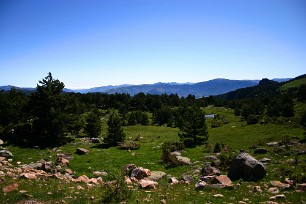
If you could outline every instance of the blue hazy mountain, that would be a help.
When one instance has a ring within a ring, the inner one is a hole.
[[[198,97],[223,94],[232,91],[243,88],[254,86],[258,84],[260,80],[233,80],[220,78],[207,81],[196,83],[175,83],[177,82],[164,83],[160,82],[152,84],[130,85],[131,84],[115,85],[111,85],[91,88],[89,89],[80,89],[74,90],[65,88],[64,91],[67,92],[92,93],[106,93],[111,94],[120,93],[124,93],[132,95],[132,96],[141,92],[148,94],[158,94],[156,95],[165,94],[177,94],[185,97],[190,94],[194,95]],[[9,86],[0,86],[0,90],[8,91],[12,88],[27,94],[35,91],[35,88],[24,88],[13,86],[7,85]],[[290,80],[290,78],[279,78],[273,80],[278,82],[282,82]]]

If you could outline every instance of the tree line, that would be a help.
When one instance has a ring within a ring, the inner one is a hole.
[[[162,125],[167,124],[172,127],[179,127],[181,130],[180,136],[185,143],[201,143],[206,140],[201,135],[208,135],[206,129],[204,112],[199,108],[213,103],[213,97],[197,99],[192,95],[185,97],[180,97],[176,94],[153,95],[141,93],[134,96],[127,94],[114,94],[92,93],[85,94],[75,93],[67,93],[63,92],[65,86],[63,82],[53,78],[51,73],[47,73],[49,74],[37,84],[36,91],[29,95],[24,94],[13,89],[8,92],[0,91],[0,134],[1,138],[18,145],[48,147],[55,146],[59,146],[71,141],[83,129],[88,137],[98,137],[101,132],[101,120],[106,119],[108,128],[107,135],[104,141],[109,144],[114,145],[124,141],[125,136],[122,127],[126,125],[147,125],[151,124],[156,125]],[[199,116],[199,120],[192,125],[185,122],[184,118],[195,119]],[[152,115],[152,120],[149,119],[149,115]],[[188,140],[186,135],[193,139]]]

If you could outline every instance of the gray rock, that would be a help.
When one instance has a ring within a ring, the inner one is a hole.
[[[76,152],[77,154],[82,155],[90,153],[89,152],[89,150],[82,148],[78,148]]]
[[[212,161],[218,160],[218,158],[214,155],[208,155],[210,156],[205,156],[204,158],[209,160]]]
[[[1,138],[0,141],[0,145],[4,144],[3,140]]]
[[[254,154],[264,154],[268,152],[269,151],[263,148],[257,148],[254,150]]]
[[[166,173],[162,171],[152,171],[150,177],[149,175],[148,179],[155,181],[162,179],[165,175],[166,177]]]
[[[0,150],[0,157],[12,158],[13,156],[13,155],[10,151],[6,150]]]
[[[260,161],[261,162],[267,164],[265,163],[270,163],[271,161],[272,160],[268,158],[264,158],[258,161]]]
[[[247,153],[240,153],[233,161],[228,173],[228,177],[232,180],[236,180],[242,178],[243,180],[250,181],[256,181],[262,179],[266,174],[266,170],[264,165],[253,157]]]
[[[140,180],[144,178],[149,176],[151,174],[150,170],[142,168],[143,167],[140,167],[133,169],[131,173],[131,177],[133,177],[137,179],[138,180]]]
[[[170,154],[174,156],[181,156],[181,152],[177,151],[172,152]]]
[[[207,186],[206,182],[202,181],[198,181],[195,185],[196,190],[200,190],[205,188]]]
[[[275,147],[279,146],[278,142],[268,142],[270,143],[266,143],[266,145],[271,147]]]
[[[194,178],[192,176],[188,175],[183,175],[182,177],[182,181],[183,181],[188,184],[194,181]]]
[[[201,171],[201,175],[204,176],[215,175],[220,174],[220,170],[214,167],[213,167],[207,163],[202,169]]]
[[[183,165],[190,165],[191,163],[189,158],[187,157],[180,156],[176,156],[177,160]]]
[[[126,175],[131,176],[132,171],[138,167],[134,164],[128,164],[123,168],[123,172],[124,171]]]
[[[93,143],[95,143],[100,144],[101,142],[102,141],[98,138],[92,138],[89,140]]]

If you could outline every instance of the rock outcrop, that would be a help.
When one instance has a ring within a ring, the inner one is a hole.
[[[234,159],[228,173],[228,177],[233,180],[236,180],[242,178],[243,180],[250,181],[256,181],[262,179],[266,174],[266,170],[264,165],[253,157],[247,153],[243,152],[244,153],[241,153],[235,158]]]

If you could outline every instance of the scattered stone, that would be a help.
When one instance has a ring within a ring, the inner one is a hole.
[[[142,179],[139,181],[139,185],[140,184],[142,188],[151,189],[156,189],[156,187],[158,184],[157,182],[149,180],[150,179]]]
[[[218,160],[218,158],[214,155],[208,155],[210,156],[205,156],[204,158],[209,160],[212,161]]]
[[[163,200],[160,200],[160,204],[166,204],[167,203],[165,199],[161,199]]]
[[[10,151],[6,150],[0,150],[0,157],[11,158],[13,157],[13,155]]]
[[[206,165],[202,168],[201,173],[201,175],[206,176],[213,175],[217,175],[215,174],[219,175],[220,174],[220,170],[216,168],[211,166],[210,164],[206,163]]]
[[[5,160],[7,158],[0,156],[0,162]]]
[[[267,190],[270,194],[271,193],[275,194],[279,193],[279,189],[275,187],[272,187]]]
[[[166,177],[166,173],[162,171],[152,171],[150,176],[148,178],[151,180],[156,181],[162,179],[165,175]]]
[[[124,171],[126,175],[131,176],[132,171],[138,167],[134,164],[128,164],[123,168],[123,172]]]
[[[238,204],[247,204],[247,203],[243,201],[239,201]]]
[[[81,186],[79,184],[76,188],[78,189],[76,190],[83,190],[85,189]]]
[[[261,204],[280,204],[278,202],[270,201],[266,201],[264,202],[259,203]]]
[[[98,138],[92,138],[89,140],[93,143],[100,144],[101,142],[102,141]]]
[[[290,178],[285,178],[285,183],[291,185],[289,186],[293,186],[294,185],[294,181],[289,179]]]
[[[270,142],[265,144],[268,146],[271,147],[278,147],[279,146],[278,142]]]
[[[46,162],[45,161],[41,161],[41,163],[40,161],[41,167],[36,169],[41,169],[47,172],[54,172],[56,170],[56,166],[50,161]],[[37,166],[38,168],[39,164],[39,162]]]
[[[214,176],[201,176],[201,178],[200,178],[202,181],[209,182],[214,178],[215,178],[215,174]]]
[[[150,170],[142,168],[143,167],[139,167],[134,169],[133,168],[131,175],[131,177],[135,177],[138,180],[140,180],[144,178],[149,176],[151,174]]]
[[[194,178],[190,175],[183,175],[182,177],[182,181],[187,184],[188,184],[194,181]]]
[[[84,148],[78,148],[76,152],[77,154],[82,155],[90,153],[88,152],[90,151]]]
[[[272,186],[285,189],[290,188],[290,185],[285,183],[283,183],[279,181],[270,181],[270,183]]]
[[[262,193],[262,190],[260,186],[254,186],[253,188],[253,192],[258,193],[256,192],[261,193]]]
[[[128,185],[133,183],[131,179],[127,176],[125,176],[125,183],[128,184]]]
[[[169,179],[169,183],[174,184],[178,184],[179,183],[178,179],[174,177],[170,177]]]
[[[283,194],[279,194],[281,195],[277,195],[270,197],[270,200],[275,200],[282,199],[286,199],[286,196]]]
[[[18,190],[19,186],[18,183],[13,183],[13,184],[3,187],[3,192],[6,193],[13,191],[14,191]]]
[[[254,154],[264,154],[268,152],[269,151],[263,148],[257,148],[254,150]]]
[[[65,159],[66,158],[59,157],[58,159],[57,157],[56,164],[63,165],[67,166],[69,164],[69,160]]]
[[[228,173],[228,177],[233,180],[237,180],[241,178],[244,180],[249,181],[256,181],[263,178],[266,174],[266,170],[264,165],[253,157],[247,153],[243,152],[244,153],[241,153],[235,158],[234,159]]]
[[[2,139],[0,139],[0,145],[3,145],[4,143]]]
[[[214,194],[216,195],[212,195],[216,198],[223,198],[225,196],[221,194]]]
[[[65,172],[69,174],[70,175],[74,174],[72,173],[74,172],[70,169],[65,169]]]
[[[302,190],[306,190],[306,183],[301,183],[303,184],[297,184],[297,189]]]
[[[68,160],[72,160],[73,158],[72,154],[70,153],[61,153],[57,154],[57,157],[61,157],[67,159]]]
[[[95,171],[94,170],[93,175],[98,176],[105,176],[109,174],[107,172]]]
[[[88,183],[90,182],[90,179],[85,175],[81,175],[83,176],[79,176],[76,180],[77,182],[81,182]]]
[[[191,163],[190,158],[181,156],[176,156],[177,160],[183,165],[190,165]]]
[[[33,173],[24,173],[20,174],[21,179],[22,178],[29,179],[33,179],[33,180],[37,179],[37,176]]]
[[[264,158],[258,161],[260,161],[261,162],[267,164],[265,163],[270,163],[271,161],[272,160],[268,158]]]
[[[181,152],[177,151],[172,152],[170,154],[174,156],[181,156]]]
[[[19,192],[23,194],[28,192],[25,190],[20,190]]]
[[[216,176],[216,177],[212,179],[211,183],[214,184],[220,184],[226,186],[232,186],[232,181],[225,175],[219,175],[221,176]]]
[[[207,185],[207,183],[203,181],[198,181],[195,185],[195,189],[198,190],[204,189]]]

